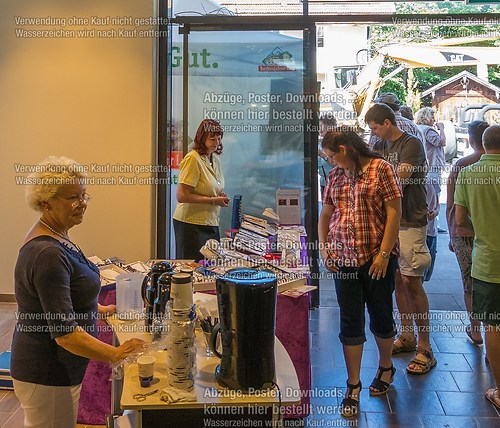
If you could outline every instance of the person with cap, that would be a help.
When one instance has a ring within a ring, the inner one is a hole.
[[[380,142],[373,147],[378,152],[395,167],[403,188],[402,213],[399,230],[400,252],[396,274],[396,301],[401,319],[401,333],[394,342],[392,353],[411,352],[416,349],[416,354],[405,369],[411,374],[421,375],[430,371],[437,363],[430,344],[429,303],[422,280],[425,269],[430,266],[431,258],[426,243],[427,216],[428,211],[425,188],[426,167],[427,163],[422,141],[399,128],[394,113],[390,107],[382,103],[372,105],[365,115],[365,120],[372,132],[380,138]]]
[[[374,100],[377,103],[382,103],[387,105],[391,108],[394,113],[397,126],[402,131],[408,132],[409,134],[421,139],[421,134],[418,128],[415,123],[411,120],[403,117],[400,111],[401,104],[398,97],[395,93],[390,92],[386,92],[381,94],[378,98]],[[372,149],[376,144],[381,139],[372,133],[369,140],[368,144]]]

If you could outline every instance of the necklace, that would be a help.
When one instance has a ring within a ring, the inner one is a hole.
[[[41,219],[39,219],[39,222],[53,233],[64,239],[66,241],[70,243],[78,252],[82,253],[82,251],[80,248],[80,247],[70,240],[68,236],[63,234],[59,232],[53,228],[48,224]]]
[[[217,186],[221,187],[221,181],[214,166],[213,161],[211,157],[211,155],[207,156],[202,156],[202,160],[203,160],[209,172],[213,177],[216,182]]]

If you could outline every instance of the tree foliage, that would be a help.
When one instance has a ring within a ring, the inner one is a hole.
[[[462,14],[464,18],[456,23],[465,25],[396,25],[379,25],[370,27],[370,50],[373,57],[380,48],[392,43],[422,43],[437,39],[441,40],[460,37],[465,37],[469,39],[461,45],[468,46],[500,46],[500,25],[478,23],[478,26],[469,20],[468,13],[500,13],[500,6],[483,5],[479,6],[472,6],[459,2],[444,1],[443,2],[396,3],[396,13],[414,15],[422,18],[426,14],[443,14],[443,22],[447,24],[446,14]],[[381,89],[385,92],[396,92],[402,101],[406,101],[408,94],[410,99],[420,99],[418,94],[447,79],[465,70],[476,75],[476,66],[458,66],[454,67],[418,68],[414,69],[414,80],[412,88],[408,88],[408,70],[403,71],[389,79]],[[488,76],[491,83],[500,86],[500,64],[488,66]],[[396,60],[386,59],[380,77],[386,76],[400,65]],[[486,40],[470,43],[470,39],[477,38],[483,35],[489,36],[491,40]],[[431,101],[424,99],[420,101],[425,104]]]

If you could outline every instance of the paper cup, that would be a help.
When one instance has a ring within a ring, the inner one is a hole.
[[[137,359],[138,368],[139,376],[140,383],[142,387],[146,387],[150,386],[152,379],[153,381],[154,370],[154,366],[156,361],[155,357],[148,355],[142,356]]]

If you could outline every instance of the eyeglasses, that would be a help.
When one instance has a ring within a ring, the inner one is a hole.
[[[61,198],[71,202],[71,205],[73,209],[77,207],[81,202],[85,202],[86,204],[92,199],[90,195],[87,193],[85,193],[81,196],[74,196],[65,198]]]

